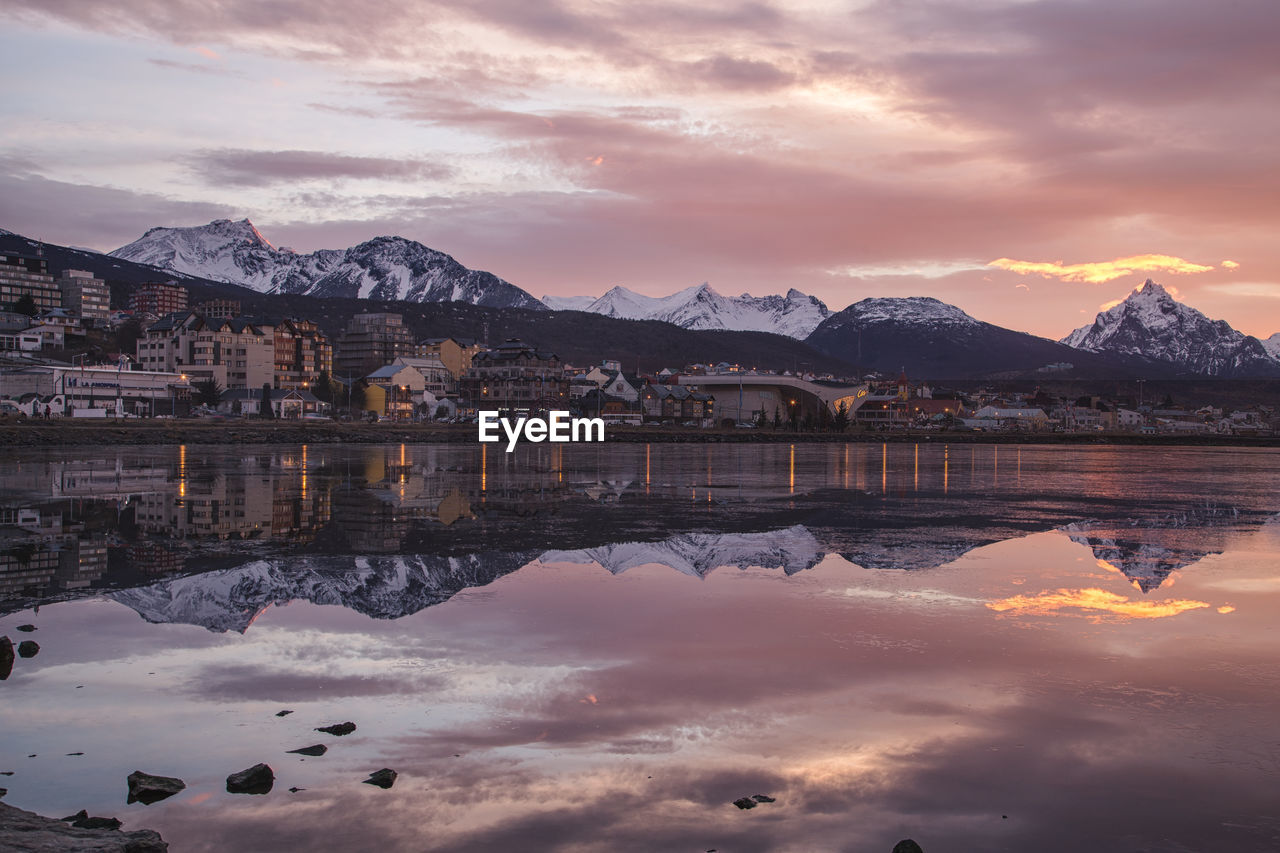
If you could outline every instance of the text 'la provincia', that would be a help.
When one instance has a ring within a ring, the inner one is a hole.
[[[534,443],[545,441],[557,443],[578,442],[604,442],[604,421],[600,418],[574,418],[569,411],[549,411],[546,418],[521,416],[514,419],[500,417],[500,411],[478,411],[478,436],[481,443],[500,442],[504,433],[507,441],[506,452],[511,453],[521,439]]]

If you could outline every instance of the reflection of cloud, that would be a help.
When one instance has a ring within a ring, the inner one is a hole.
[[[1155,254],[1144,254],[1107,261],[1066,264],[1059,262],[1035,262],[1001,258],[992,261],[987,265],[1026,275],[1037,274],[1047,278],[1057,278],[1063,281],[1101,283],[1140,272],[1163,272],[1181,274],[1207,272],[1215,267],[1197,264],[1174,256]]]
[[[998,612],[1028,613],[1046,615],[1065,608],[1073,608],[1089,611],[1100,611],[1124,618],[1147,619],[1173,616],[1190,610],[1209,607],[1209,603],[1192,600],[1132,601],[1120,595],[1097,588],[1086,588],[1077,590],[1061,589],[1032,596],[1021,595],[987,603],[987,607]]]

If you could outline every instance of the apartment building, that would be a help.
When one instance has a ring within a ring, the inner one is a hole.
[[[168,315],[148,328],[137,344],[137,359],[143,370],[178,372],[188,375],[193,384],[211,378],[225,389],[256,388],[275,382],[275,338],[273,325],[241,318],[208,318],[196,311],[185,311]]]
[[[86,325],[106,325],[110,316],[110,293],[106,282],[97,278],[90,272],[79,270],[64,270],[55,283],[60,291],[63,308],[73,315],[82,319]]]

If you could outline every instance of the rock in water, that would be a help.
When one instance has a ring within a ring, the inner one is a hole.
[[[327,752],[327,747],[322,744],[317,744],[308,747],[287,751],[290,754],[298,754],[315,757],[322,756]]]
[[[6,680],[11,673],[15,659],[13,643],[6,635],[0,638],[0,680]]]
[[[384,768],[371,774],[368,779],[364,780],[364,783],[374,785],[384,789],[390,789],[398,776],[397,772],[388,768]]]
[[[35,641],[27,640],[21,642],[18,646],[18,655],[22,658],[30,658],[39,653],[40,647]]]
[[[293,710],[281,710],[274,715],[278,717],[283,717],[293,713]]]
[[[748,797],[744,797],[737,800],[733,801],[733,805],[744,810],[755,808],[758,805],[756,801]]]
[[[758,803],[772,803],[776,801],[776,798],[760,794],[756,794],[751,797]]]
[[[134,770],[127,778],[129,789],[127,803],[141,802],[146,806],[171,796],[185,789],[185,783],[178,778],[153,775]]]
[[[228,793],[263,794],[270,792],[274,783],[274,775],[272,769],[264,763],[259,763],[245,770],[229,775],[226,780],[226,789]]]
[[[120,831],[109,827],[114,818],[91,818],[83,811],[72,817],[89,822],[104,822],[101,826],[82,826],[52,819],[30,812],[0,804],[0,850],[45,851],[64,853],[165,853],[169,848],[159,834],[151,830]]]
[[[315,730],[324,733],[330,734],[336,736],[344,736],[356,730],[356,724],[349,721],[342,723],[329,726],[316,728]]]
[[[911,839],[905,839],[898,842],[894,847],[892,853],[923,853],[922,849],[918,843]]]
[[[31,624],[26,624],[17,626],[16,630],[26,633],[34,632],[37,629],[35,625]]]

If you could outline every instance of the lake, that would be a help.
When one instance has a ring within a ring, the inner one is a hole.
[[[7,803],[56,817],[83,809],[160,831],[173,851],[240,850],[888,851],[903,837],[937,851],[1270,851],[1280,848],[1280,642],[1280,454],[1270,450],[960,445],[524,445],[511,454],[477,445],[80,447],[5,452],[0,469],[0,635],[39,643],[0,683],[0,776]],[[152,805],[126,804],[126,776],[134,770],[182,778],[186,790]],[[274,768],[275,785],[267,795],[227,794],[225,777],[262,761]],[[389,790],[362,782],[381,767],[399,773]],[[348,720],[357,730],[339,737],[314,730]],[[320,743],[324,756],[289,753]],[[772,797],[744,810],[734,800]]]

